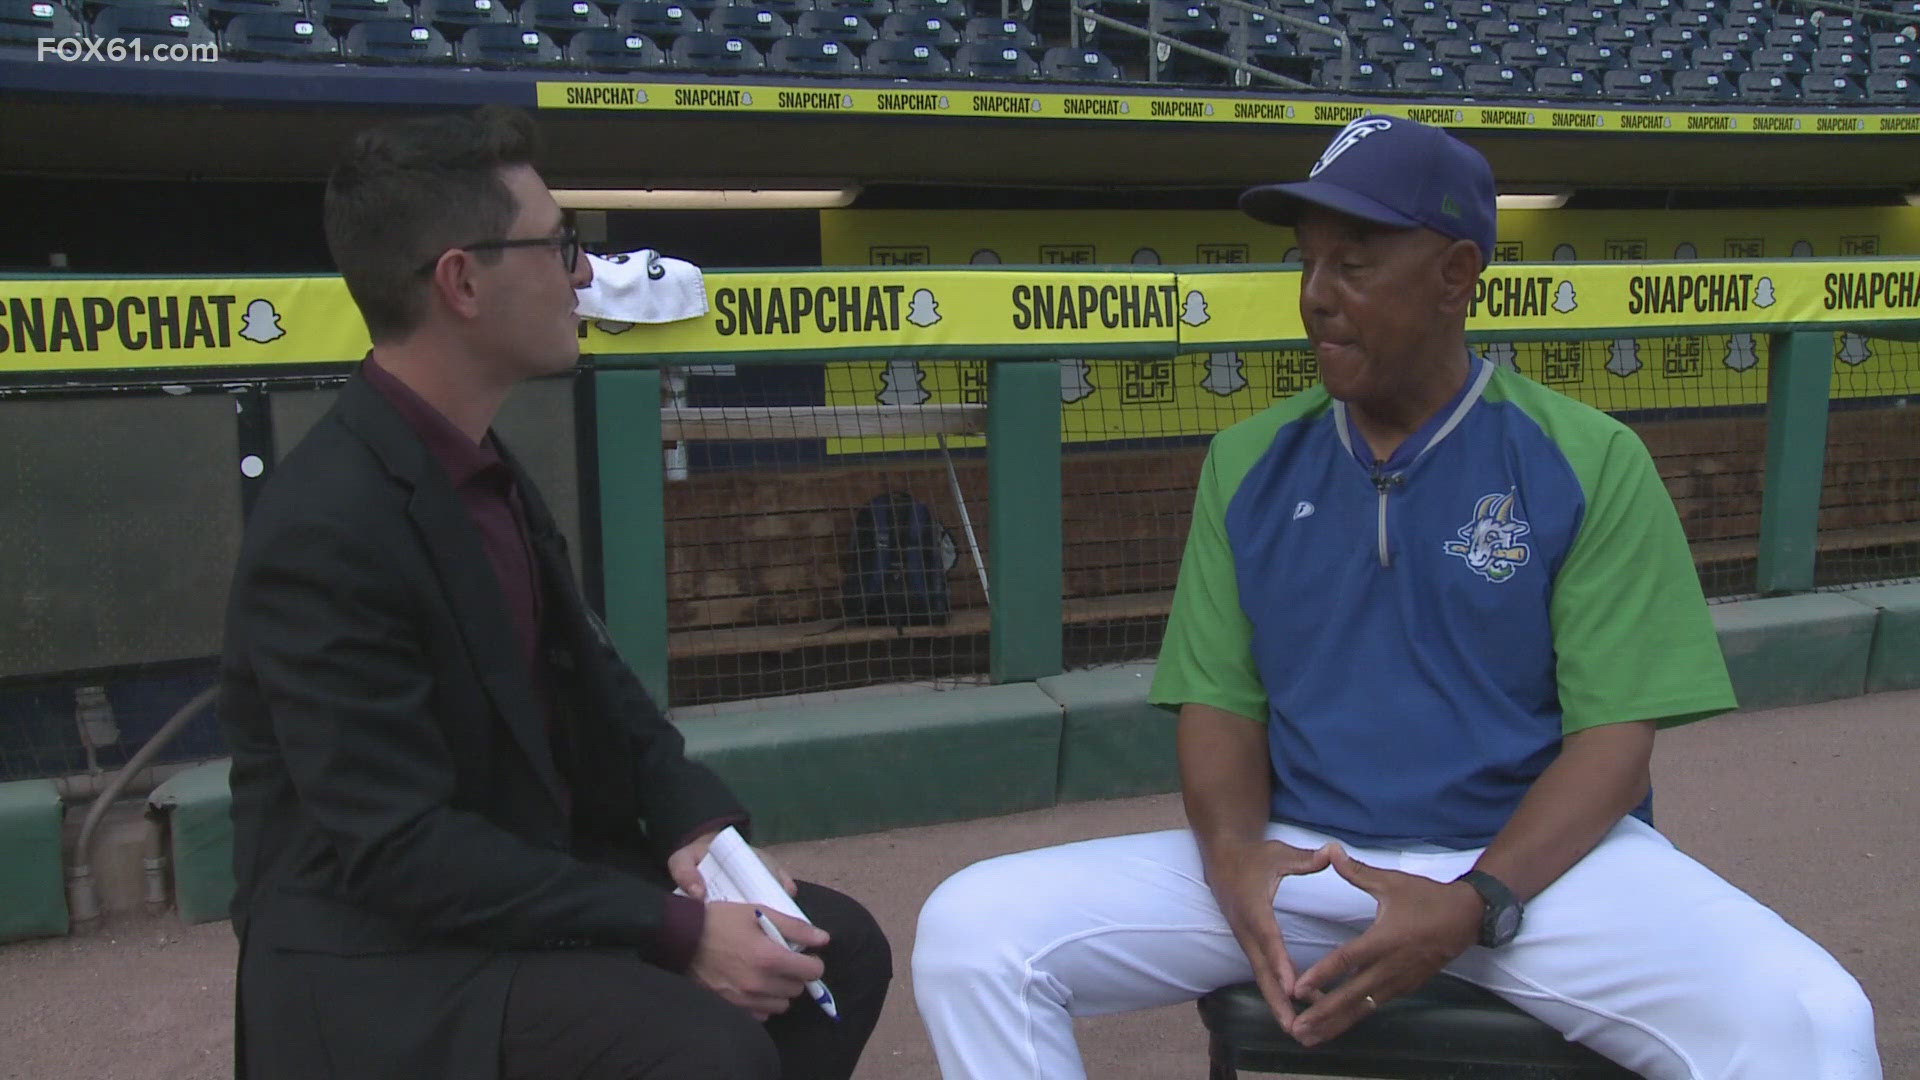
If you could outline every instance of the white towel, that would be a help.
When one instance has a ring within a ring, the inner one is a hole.
[[[702,269],[686,261],[662,256],[650,248],[632,252],[609,255],[584,254],[593,270],[593,281],[585,288],[576,290],[578,315],[583,319],[601,320],[608,324],[663,323],[696,318],[709,312]]]

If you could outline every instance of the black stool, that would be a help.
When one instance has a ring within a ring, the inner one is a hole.
[[[1480,987],[1442,973],[1412,994],[1392,999],[1343,1034],[1316,1047],[1303,1047],[1280,1029],[1256,984],[1250,982],[1220,989],[1201,997],[1197,1005],[1209,1035],[1209,1080],[1235,1080],[1240,1069],[1264,1073],[1295,1073],[1319,1076],[1395,1077],[1407,1080],[1637,1080],[1637,1075],[1583,1046],[1565,1040],[1556,1030]]]

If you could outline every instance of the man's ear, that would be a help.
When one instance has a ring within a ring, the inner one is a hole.
[[[472,253],[458,249],[453,249],[444,254],[435,267],[428,285],[433,301],[464,318],[471,319],[478,314],[481,305],[474,274],[478,267]]]
[[[1442,306],[1449,311],[1466,311],[1471,304],[1477,283],[1483,268],[1481,252],[1477,244],[1468,240],[1454,240],[1441,252],[1439,266],[1442,282]]]

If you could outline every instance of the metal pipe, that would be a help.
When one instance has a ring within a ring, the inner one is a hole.
[[[95,774],[82,773],[53,778],[61,801],[68,804],[91,801],[113,781],[114,774]],[[146,794],[177,773],[195,766],[196,762],[171,762],[149,767],[129,779],[118,794],[122,797]]]
[[[938,440],[946,466],[953,494],[960,513],[963,529],[979,578],[985,602],[991,611],[992,603],[987,571],[982,560],[974,529],[953,461],[948,451],[945,434],[939,432]]]
[[[1239,61],[1227,55],[1200,48],[1170,36],[1135,26],[1076,5],[1072,8],[1077,18],[1113,28],[1158,44],[1167,44],[1169,48],[1210,60],[1231,70],[1242,71],[1253,77],[1280,84],[1289,88],[1310,89],[1310,84],[1279,75],[1262,68]],[[1339,38],[1345,51],[1350,51],[1346,34],[1342,31]],[[1328,28],[1316,26],[1315,31],[1324,32]],[[1075,22],[1077,38],[1079,22]]]
[[[68,871],[68,886],[70,917],[75,923],[84,923],[98,917],[100,913],[97,890],[92,876],[90,848],[93,833],[105,812],[135,774],[145,767],[148,761],[167,745],[184,726],[217,698],[220,684],[215,683],[196,695],[178,709],[139,749],[95,798],[86,815],[75,847],[74,864]]]

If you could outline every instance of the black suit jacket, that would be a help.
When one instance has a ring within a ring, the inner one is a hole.
[[[516,949],[624,945],[651,948],[671,885],[664,866],[670,848],[702,823],[745,812],[711,771],[684,758],[682,739],[651,702],[578,594],[560,536],[524,471],[508,457],[523,498],[544,593],[540,648],[550,667],[552,710],[568,731],[569,761],[556,761],[503,595],[466,510],[442,467],[382,395],[356,374],[330,411],[280,466],[252,510],[229,603],[220,718],[231,747],[236,889],[232,912],[241,943],[235,1046],[240,1077],[492,1077],[497,1069],[499,1030]],[[563,776],[573,813],[562,811]]]

